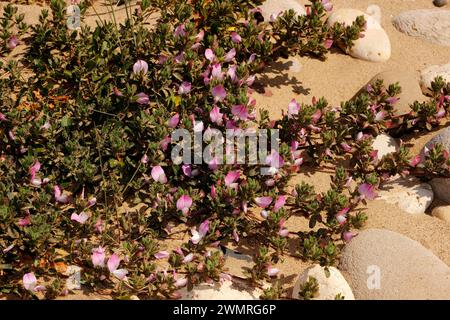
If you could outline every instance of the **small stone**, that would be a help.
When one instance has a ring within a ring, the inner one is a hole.
[[[284,1],[276,0],[267,0],[259,7],[261,10],[265,21],[270,21],[271,17],[275,17],[280,14],[291,9],[295,11],[297,15],[306,15],[306,11],[303,5],[297,0],[282,0]]]
[[[420,74],[420,85],[423,93],[427,95],[432,95],[431,87],[431,83],[435,80],[436,77],[441,76],[446,82],[450,82],[450,63],[443,65],[434,65],[427,68],[423,70]],[[450,15],[449,18],[450,20]]]
[[[450,206],[440,206],[433,209],[432,214],[433,216],[442,220],[450,223]]]
[[[395,139],[388,135],[383,133],[383,134],[378,135],[374,140],[372,144],[373,149],[378,151],[378,159],[382,159],[382,157],[391,153],[397,152],[399,150],[399,146]]]
[[[227,280],[220,283],[215,282],[210,284],[201,284],[196,286],[189,292],[187,288],[183,288],[179,291],[181,294],[181,299],[184,300],[258,300],[262,292],[260,289],[250,288],[242,284]]]
[[[365,36],[354,41],[354,45],[349,49],[345,49],[346,53],[356,58],[376,62],[384,62],[390,59],[391,53],[391,44],[388,35],[378,22],[376,18],[359,10],[351,9],[339,9],[330,15],[327,23],[330,27],[337,22],[345,24],[347,26],[351,26],[358,16],[364,16],[367,23],[367,28],[363,33]],[[340,44],[339,44],[344,51],[345,48]]]
[[[345,299],[343,300],[355,300],[352,290],[345,279],[339,271],[339,270],[334,267],[329,267],[329,276],[328,278],[324,268],[317,264],[305,270],[298,278],[294,286],[292,294],[292,298],[299,299],[298,293],[299,293],[301,285],[308,281],[311,276],[318,281],[319,291],[317,297],[314,297],[313,300],[334,300],[338,294]]]
[[[82,268],[78,266],[74,265],[70,265],[64,273],[64,275],[69,276],[66,280],[66,288],[69,290],[80,290],[81,288],[81,272]]]
[[[443,145],[443,149],[450,153],[450,126],[440,132],[427,142],[425,146],[426,148],[431,149],[434,145],[439,144]],[[424,150],[422,150],[422,155],[424,152]]]
[[[433,3],[436,7],[441,7],[445,6],[448,2],[448,0],[434,0]]]
[[[418,10],[413,10],[404,12],[395,17],[392,21],[393,25],[397,30],[410,36],[417,37],[427,41],[433,43],[445,46],[450,46],[450,10],[432,9],[420,9]]]
[[[435,178],[429,182],[433,190],[436,197],[441,200],[445,202],[450,204],[450,178]]]
[[[412,177],[403,178],[398,175],[391,180],[383,184],[380,188],[378,200],[383,200],[391,204],[394,204],[406,212],[413,214],[423,214],[432,202],[434,197],[432,189],[430,185],[426,183],[422,183],[419,179]]]

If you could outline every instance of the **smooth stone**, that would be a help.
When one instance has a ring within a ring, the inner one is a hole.
[[[434,5],[438,7],[442,7],[446,5],[448,2],[448,0],[434,0],[433,3]]]
[[[74,265],[69,265],[64,273],[64,275],[69,276],[66,280],[66,288],[69,290],[80,290],[81,288],[81,274],[82,268],[78,266]]]
[[[428,141],[425,146],[429,149],[433,148],[433,146],[437,144],[441,144],[446,151],[450,153],[450,126],[444,129]],[[424,150],[422,150],[422,155],[424,152]]]
[[[445,202],[450,204],[450,178],[435,178],[430,181],[430,184],[433,190],[436,197],[441,200]]]
[[[421,9],[417,10],[413,10],[404,12],[393,18],[392,23],[397,30],[410,36],[418,37],[427,41],[433,43],[445,46],[450,46],[450,10],[432,9]]]
[[[418,75],[414,72],[404,69],[400,70],[395,70],[385,71],[380,73],[375,76],[362,88],[358,92],[353,98],[354,99],[363,92],[366,92],[367,86],[369,84],[374,84],[378,80],[383,80],[383,84],[387,87],[391,84],[397,83],[398,82],[401,87],[402,91],[398,96],[400,100],[395,104],[394,115],[401,115],[410,113],[411,111],[410,105],[416,101],[423,102],[425,98],[422,93],[420,86],[419,87]]]
[[[364,37],[355,41],[353,47],[350,49],[346,49],[341,46],[342,49],[348,54],[355,58],[376,62],[384,62],[390,59],[391,53],[391,44],[388,35],[378,22],[376,18],[359,10],[351,9],[339,9],[330,15],[327,22],[328,26],[332,26],[337,22],[345,24],[346,26],[350,26],[355,21],[357,17],[363,15],[367,23],[367,28],[364,32]]]
[[[383,200],[390,204],[394,204],[406,212],[413,214],[423,214],[433,201],[434,195],[431,186],[427,183],[423,183],[418,179],[414,177],[410,177],[404,178],[398,175],[391,180],[383,184],[380,188],[378,200]]]
[[[211,284],[202,284],[195,286],[190,292],[185,288],[180,289],[181,297],[182,300],[258,300],[260,295],[262,293],[260,289],[249,288],[241,284],[231,281],[227,280],[221,283],[215,282]]]
[[[352,289],[356,299],[371,300],[450,299],[450,268],[430,251],[419,243],[401,234],[387,230],[379,229],[368,229],[361,232],[345,246],[341,256],[339,268],[343,273]]]
[[[382,159],[382,157],[391,153],[397,152],[399,149],[399,145],[395,139],[388,135],[383,133],[383,134],[378,135],[374,140],[372,144],[372,146],[374,150],[378,150],[378,159]]]
[[[431,215],[442,220],[450,223],[450,205],[448,206],[441,206],[434,208]]]
[[[434,65],[427,68],[420,72],[420,85],[423,93],[429,95],[432,93],[431,88],[431,84],[435,79],[436,77],[441,76],[444,80],[445,81],[450,83],[450,63],[443,65]]]
[[[292,294],[292,298],[299,299],[298,293],[299,293],[301,285],[308,281],[309,277],[315,278],[318,282],[319,288],[318,296],[313,298],[312,300],[334,300],[337,295],[340,294],[344,297],[345,300],[355,300],[352,290],[343,276],[335,267],[328,267],[330,274],[328,278],[325,272],[325,268],[317,264],[310,267],[303,272],[298,278],[294,286]]]
[[[276,16],[281,13],[288,10],[293,9],[297,15],[306,15],[306,11],[304,7],[300,2],[296,0],[267,0],[259,7],[263,16],[265,21],[269,21],[271,16],[272,15]]]

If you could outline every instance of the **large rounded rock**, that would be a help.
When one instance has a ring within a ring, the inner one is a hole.
[[[394,204],[406,212],[413,214],[423,214],[432,202],[434,197],[432,189],[430,185],[426,183],[421,183],[419,179],[412,177],[403,178],[398,175],[391,180],[383,184],[380,188],[378,200],[383,200],[391,204]]]
[[[378,135],[374,140],[372,144],[373,149],[378,151],[377,155],[379,160],[380,159],[386,155],[396,152],[399,150],[399,145],[395,139],[388,135],[383,133],[383,134]]]
[[[279,14],[283,12],[291,9],[295,11],[297,15],[306,15],[306,11],[303,5],[297,0],[267,0],[260,6],[261,12],[265,20],[265,21],[269,21],[272,15],[276,17]]]
[[[369,229],[360,233],[347,244],[342,253],[339,269],[343,272],[354,294],[356,299],[384,300],[393,299],[450,299],[450,268],[430,251],[417,242],[400,234],[388,230],[376,229]]]
[[[431,179],[430,184],[436,197],[441,200],[445,202],[450,204],[450,178],[436,178],[432,180]]]
[[[450,63],[443,65],[434,65],[427,68],[420,72],[420,85],[423,93],[428,95],[432,93],[431,88],[431,84],[435,79],[436,77],[441,76],[446,82],[450,82]]]
[[[312,299],[314,300],[334,300],[339,293],[346,300],[355,300],[352,290],[345,279],[339,271],[333,267],[329,267],[329,278],[325,272],[325,268],[319,265],[315,265],[305,270],[299,277],[294,286],[292,294],[292,298],[299,299],[299,295],[300,287],[312,277],[316,279],[318,283],[319,289],[318,295]]]
[[[446,46],[450,46],[450,10],[430,9],[422,9],[418,10],[407,11],[400,14],[393,19],[392,22],[396,29],[410,36],[418,37],[430,42],[433,43]]]
[[[383,62],[388,60],[391,55],[391,44],[388,35],[378,22],[376,18],[359,10],[351,9],[339,9],[330,15],[327,22],[328,26],[331,26],[338,22],[348,26],[352,25],[358,16],[364,16],[367,23],[366,29],[363,33],[364,37],[360,38],[354,42],[352,48],[344,50],[353,57],[374,62]]]
[[[433,216],[442,220],[450,223],[450,205],[448,206],[440,206],[433,209],[432,214]]]
[[[419,81],[418,76],[415,72],[409,70],[403,69],[398,70],[391,70],[382,72],[373,77],[354,97],[355,99],[360,93],[367,91],[367,85],[372,85],[378,80],[383,80],[384,85],[387,87],[391,84],[397,83],[398,82],[401,87],[402,91],[398,96],[400,100],[395,104],[394,115],[401,115],[406,114],[411,112],[410,105],[416,101],[423,102],[425,98],[422,93],[419,85]]]
[[[241,284],[228,280],[221,283],[216,282],[209,284],[201,284],[197,286],[194,286],[193,290],[189,291],[185,288],[180,290],[182,300],[258,300],[261,294],[261,290],[257,289],[251,289]]]

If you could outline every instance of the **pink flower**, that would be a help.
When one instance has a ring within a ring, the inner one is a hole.
[[[210,119],[212,122],[218,124],[216,125],[221,125],[223,122],[223,115],[220,111],[220,109],[216,106],[214,106],[210,113]]]
[[[254,53],[252,54],[251,54],[248,60],[248,64],[252,64],[256,59],[256,54]]]
[[[362,184],[358,187],[358,191],[361,195],[363,199],[364,198],[371,200],[375,199],[377,196],[377,195],[374,189],[374,186],[370,184],[366,183]]]
[[[71,220],[74,221],[79,222],[77,223],[84,224],[90,217],[90,215],[84,212],[84,211],[79,214],[75,213],[74,212],[71,216]]]
[[[2,113],[0,111],[0,122],[5,121],[6,121],[6,116]]]
[[[182,195],[177,201],[176,205],[178,210],[183,211],[181,212],[186,216],[189,211],[189,210],[192,205],[192,198],[188,195]]]
[[[94,197],[93,197],[88,200],[88,204],[87,208],[89,208],[95,205],[97,201],[98,200]]]
[[[285,228],[281,228],[278,233],[280,237],[284,237],[282,238],[288,237],[289,233],[289,230]]]
[[[212,50],[208,48],[208,49],[205,50],[205,55],[206,59],[207,59],[211,62],[213,62],[215,59],[215,55]]]
[[[140,162],[143,164],[147,164],[149,160],[148,156],[145,154],[144,154],[141,159]]]
[[[8,49],[12,50],[16,48],[19,42],[19,38],[18,40],[17,36],[13,35],[8,39],[7,45]]]
[[[204,30],[202,30],[196,35],[195,40],[195,42],[199,42],[203,40],[205,34]]]
[[[296,101],[295,99],[292,99],[288,106],[288,118],[292,118],[293,115],[298,115],[298,114],[300,110],[300,106]]]
[[[69,198],[68,196],[63,194],[59,186],[57,185],[55,186],[54,187],[54,196],[57,202],[64,204],[68,203],[70,199]]]
[[[188,263],[192,261],[193,261],[194,257],[194,254],[192,253],[190,253],[184,257],[183,262],[184,263]]]
[[[185,37],[186,35],[185,29],[185,25],[183,24],[180,25],[175,28],[174,35],[174,37]]]
[[[101,233],[102,233],[104,229],[103,222],[101,218],[98,218],[95,224],[95,228],[96,232]]]
[[[340,144],[342,148],[345,152],[350,153],[352,152],[352,147],[346,143],[344,142],[343,142]]]
[[[324,42],[324,46],[326,49],[330,49],[331,48],[333,44],[333,40],[331,39],[326,39]]]
[[[259,197],[255,198],[255,202],[259,207],[264,208],[268,207],[272,202],[274,198],[267,196],[264,197]]]
[[[175,115],[170,118],[168,122],[168,126],[171,128],[175,128],[178,124],[180,119],[180,116],[177,112]]]
[[[208,164],[209,169],[213,171],[217,170],[219,162],[218,161],[217,157],[214,157]]]
[[[157,182],[159,182],[163,184],[167,183],[167,178],[163,169],[161,166],[154,166],[152,169],[151,174],[152,178]]]
[[[233,48],[225,55],[224,60],[226,62],[230,62],[235,57],[236,53],[236,49],[234,48]]]
[[[276,200],[274,206],[273,211],[276,212],[283,207],[286,201],[286,197],[283,195],[281,196],[279,196]]]
[[[272,168],[280,168],[284,165],[284,161],[277,151],[273,150],[272,150],[271,154],[266,157],[265,163],[271,167]]]
[[[195,228],[191,230],[192,235],[191,240],[192,243],[194,244],[198,244],[208,232],[209,230],[209,221],[208,219],[201,223],[198,229],[198,232]]]
[[[344,241],[348,242],[352,240],[352,239],[355,235],[353,233],[349,232],[345,232],[342,234]]]
[[[234,229],[232,235],[233,235],[233,239],[237,242],[239,242],[239,238],[240,239],[236,229]]]
[[[333,4],[329,1],[331,0],[322,0],[322,4],[325,10],[327,11],[331,11],[333,8]]]
[[[155,252],[154,257],[157,259],[164,259],[169,257],[170,255],[170,253],[166,251],[160,251],[156,253]]]
[[[117,87],[113,87],[113,91],[114,95],[118,97],[122,97],[123,95],[123,94]]]
[[[214,185],[212,186],[211,186],[210,190],[210,194],[212,199],[215,199],[217,196],[216,190]]]
[[[446,114],[446,110],[443,108],[441,108],[435,115],[436,118],[438,119],[443,118]]]
[[[420,155],[417,155],[411,159],[410,164],[412,167],[416,167],[421,161],[421,159]]]
[[[92,252],[91,259],[94,267],[104,267],[104,261],[106,257],[105,254],[105,249],[100,246],[97,248],[92,249]]]
[[[280,270],[276,268],[270,266],[267,268],[267,272],[269,276],[269,277],[273,277],[277,275],[278,274]]]
[[[312,116],[312,121],[313,123],[317,123],[320,119],[322,115],[322,111],[319,109],[318,108]]]
[[[137,103],[143,105],[149,104],[150,101],[148,95],[145,95],[147,94],[141,92],[136,95],[137,99],[136,100]]]
[[[29,272],[31,273],[26,273],[23,277],[23,285],[25,289],[31,292],[42,291],[40,290],[45,290],[45,287],[43,286],[37,286],[37,280],[34,274],[35,273]]]
[[[166,151],[168,148],[168,146],[171,142],[171,138],[170,136],[166,136],[163,140],[160,141],[160,145],[163,151]]]
[[[189,94],[192,88],[192,84],[189,82],[185,81],[179,86],[178,93],[180,95],[182,95]]]
[[[148,65],[146,61],[142,60],[137,60],[137,61],[133,66],[133,73],[136,74],[141,74],[146,75],[148,72]]]
[[[243,42],[242,41],[242,39],[240,35],[235,32],[232,32],[231,35],[232,42],[237,43]]]
[[[26,214],[25,218],[20,218],[18,222],[18,225],[22,227],[29,225],[31,223],[30,214],[31,213],[27,212],[27,216]]]
[[[247,109],[246,106],[242,105],[236,105],[232,106],[232,114],[240,120],[244,121],[248,119],[249,114]]]
[[[226,98],[227,94],[227,93],[223,86],[221,85],[217,85],[212,89],[212,93],[215,102],[222,101]]]
[[[385,116],[385,112],[384,111],[380,111],[375,114],[375,119],[374,117],[375,122],[379,122],[383,120],[384,120]]]
[[[396,97],[390,97],[385,100],[388,104],[392,105],[397,103],[399,99]]]
[[[115,271],[118,267],[120,263],[120,259],[117,254],[116,255],[115,253],[111,255],[107,262],[107,266],[109,270],[111,273]]]
[[[217,63],[212,65],[211,74],[211,79],[215,79],[222,80],[223,78],[222,70],[221,68],[221,64]]]
[[[37,159],[33,165],[29,167],[29,171],[28,169],[30,176],[31,174],[31,179],[34,179],[35,176],[38,171],[40,170],[41,166],[40,162]]]
[[[235,65],[233,65],[228,68],[227,75],[231,80],[233,82],[237,82],[238,80],[236,70],[237,72],[237,66]]]
[[[237,185],[235,182],[239,179],[240,175],[240,172],[238,171],[229,171],[225,177],[224,181],[226,186],[234,188],[238,186]]]

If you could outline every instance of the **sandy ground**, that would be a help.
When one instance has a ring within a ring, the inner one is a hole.
[[[301,102],[310,102],[312,97],[325,96],[332,105],[339,105],[341,101],[348,100],[377,73],[387,70],[400,70],[408,69],[416,72],[430,65],[450,63],[450,48],[429,43],[400,33],[391,24],[392,17],[403,11],[415,9],[434,8],[431,0],[333,0],[334,8],[354,8],[364,11],[370,3],[379,5],[382,10],[382,24],[391,39],[392,55],[389,61],[384,63],[375,63],[354,59],[337,50],[331,54],[325,62],[308,58],[294,57],[275,64],[266,72],[257,78],[263,83],[271,94],[254,94],[259,106],[268,110],[272,117],[278,117],[283,109],[286,110],[290,99],[295,98]],[[371,201],[366,211],[369,218],[365,228],[385,228],[405,235],[419,242],[434,253],[448,265],[450,265],[450,224],[426,214],[413,216],[383,201]],[[281,269],[283,280],[287,288],[291,288],[298,274],[311,264],[288,255],[277,267]],[[330,182],[330,171],[322,170],[312,173],[301,173],[292,179],[291,186],[303,180],[315,185],[318,192],[327,190]],[[413,148],[414,153],[418,153],[423,146],[436,132],[420,136],[410,136],[405,139]],[[231,273],[242,277],[242,266],[252,267],[245,259],[229,258],[227,264]],[[20,8],[27,11],[27,21],[31,23],[36,22],[41,7],[32,5]],[[294,218],[288,222],[289,229],[295,231],[308,229],[306,219]],[[86,23],[93,25],[98,16],[91,8]],[[108,10],[96,3],[96,12],[108,19]],[[179,240],[170,240],[164,244],[167,249],[176,246]],[[127,16],[123,10],[116,13],[116,19],[120,21]],[[252,254],[250,247],[243,245],[238,249],[247,254]],[[294,249],[296,240],[292,239],[289,247]],[[5,4],[0,2],[0,8]]]

